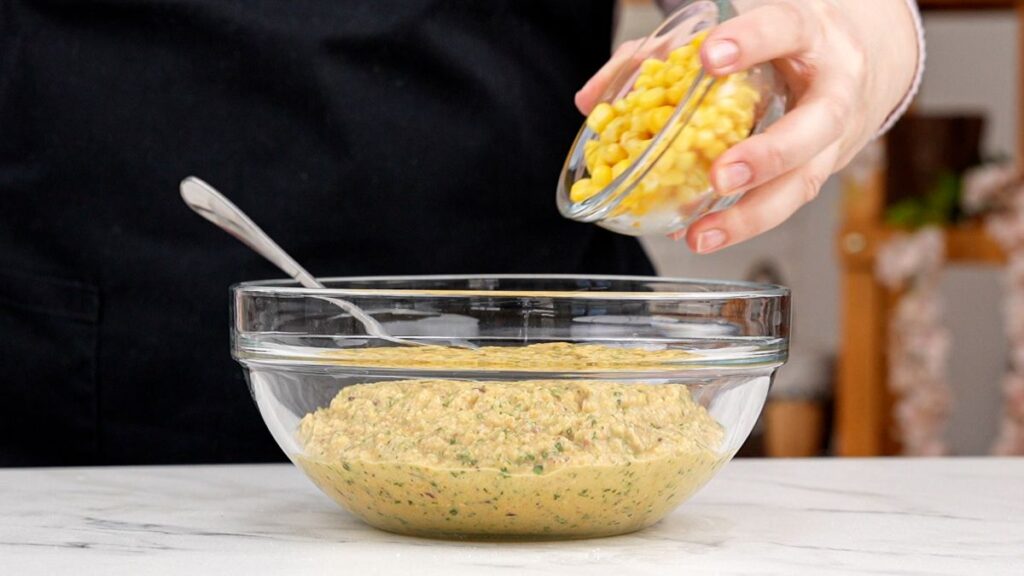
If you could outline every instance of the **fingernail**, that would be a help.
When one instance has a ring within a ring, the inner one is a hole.
[[[727,40],[719,40],[708,44],[705,49],[705,54],[708,64],[713,68],[722,68],[733,64],[739,59],[739,50],[738,46],[735,42]]]
[[[719,193],[724,194],[746,185],[752,179],[752,172],[748,164],[741,162],[736,162],[725,166],[716,172],[715,177],[716,187]]]
[[[726,235],[723,231],[716,229],[712,229],[703,232],[698,235],[696,243],[696,251],[702,254],[710,252],[724,245],[727,239]]]

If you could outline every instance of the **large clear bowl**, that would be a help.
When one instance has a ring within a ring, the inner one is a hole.
[[[485,539],[551,539],[607,536],[638,530],[656,522],[702,487],[739,450],[759,415],[775,371],[787,358],[790,320],[788,289],[769,285],[632,277],[498,275],[329,279],[324,290],[305,289],[286,281],[251,282],[232,287],[232,352],[244,371],[263,419],[284,452],[333,500],[371,525],[389,531],[429,537]],[[345,299],[372,315],[391,335],[436,345],[432,347],[398,345],[368,336],[361,323],[325,298]],[[444,347],[452,343],[477,349]]]

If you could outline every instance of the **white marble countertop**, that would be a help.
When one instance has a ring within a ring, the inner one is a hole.
[[[388,534],[366,527],[331,503],[291,465],[0,470],[0,574],[95,574],[114,575],[183,574],[422,575],[535,574],[600,576],[630,574],[915,574],[1024,575],[1024,459],[891,460],[735,460],[698,495],[657,526],[633,535],[588,541],[517,544],[431,541]]]

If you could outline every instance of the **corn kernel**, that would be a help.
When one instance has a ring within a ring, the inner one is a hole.
[[[731,134],[736,128],[735,124],[728,116],[721,116],[717,118],[712,127],[713,131],[720,136],[725,136]]]
[[[693,122],[695,125],[703,127],[712,125],[717,121],[719,114],[716,109],[708,107],[702,107],[696,111],[693,117]]]
[[[660,188],[660,180],[652,175],[649,175],[643,179],[639,188],[639,192],[644,195],[652,195],[657,193]]]
[[[659,181],[662,186],[667,186],[672,187],[682,185],[685,181],[685,176],[682,171],[673,169],[665,172],[659,176]]]
[[[637,98],[637,106],[644,108],[652,108],[663,105],[665,101],[665,89],[659,86],[651,88],[640,93]]]
[[[698,53],[696,47],[691,44],[687,44],[673,50],[669,56],[669,61],[676,63],[683,63],[690,59]]]
[[[687,151],[678,155],[676,159],[676,164],[677,168],[683,171],[687,171],[696,166],[697,158],[695,153],[691,151]]]
[[[693,147],[696,135],[696,131],[694,127],[690,125],[688,125],[681,131],[676,140],[676,142],[681,150],[688,150]]]
[[[665,82],[673,86],[680,82],[686,75],[686,68],[680,64],[676,64],[665,70]]]
[[[636,140],[628,141],[623,144],[630,159],[636,159],[646,150],[650,143],[649,140],[640,139]]]
[[[601,161],[610,166],[626,159],[628,155],[625,149],[619,143],[610,143],[602,149]]]
[[[646,114],[644,110],[634,110],[629,117],[630,130],[646,135],[648,131]]]
[[[695,190],[705,190],[709,185],[709,181],[705,176],[699,173],[691,173],[687,175],[686,186]]]
[[[696,132],[694,139],[694,145],[699,148],[703,148],[715,141],[715,133],[709,130],[703,129]]]
[[[585,200],[593,196],[598,190],[594,188],[593,184],[590,179],[583,178],[573,184],[570,193],[570,200],[577,203]]]
[[[591,175],[591,183],[598,188],[603,188],[612,182],[612,174],[611,169],[607,164],[599,164]]]
[[[638,140],[647,138],[644,132],[629,130],[631,131],[624,132],[620,138],[620,142],[624,145],[631,141]]]
[[[646,128],[653,134],[657,134],[665,126],[675,110],[672,106],[662,106],[649,111],[646,116]]]
[[[648,58],[641,63],[640,70],[642,74],[647,74],[652,75],[664,69],[666,64],[664,62],[654,58]]]
[[[627,128],[625,119],[619,117],[610,121],[600,134],[600,140],[604,143],[610,143],[617,142],[620,138],[621,135]]]
[[[610,104],[601,102],[591,112],[587,119],[587,124],[590,129],[598,133],[604,130],[605,126],[615,117],[615,113]]]
[[[726,151],[726,144],[721,141],[716,139],[708,143],[704,148],[704,154],[709,160],[713,160],[717,158]]]
[[[584,158],[588,171],[592,171],[597,164],[598,161],[601,154],[601,148],[596,146],[594,147],[590,147],[590,151],[585,148],[584,153]],[[592,141],[595,145],[600,144],[596,141]]]
[[[630,161],[627,159],[623,159],[612,166],[612,179],[618,178],[622,174],[628,169],[630,165]]]
[[[717,101],[717,104],[722,113],[726,115],[732,116],[741,111],[743,108],[740,101],[733,95],[721,96]]]
[[[687,90],[684,86],[677,84],[666,89],[666,103],[669,105],[674,106],[678,105],[685,95]]]

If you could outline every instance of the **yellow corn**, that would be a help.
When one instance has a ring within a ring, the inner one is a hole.
[[[717,159],[720,155],[726,151],[727,147],[725,143],[717,139],[710,142],[704,147],[703,152],[706,158],[711,161]]]
[[[617,178],[629,168],[630,164],[629,159],[625,159],[618,162],[611,167],[613,179]]]
[[[667,69],[665,72],[665,80],[668,84],[673,86],[682,80],[687,74],[687,69],[681,64],[675,64]]]
[[[637,96],[637,105],[642,108],[652,108],[663,105],[665,101],[665,88],[658,86],[656,86],[642,92]]]
[[[598,189],[603,188],[612,182],[612,172],[610,167],[605,164],[599,164],[594,170],[591,177],[592,184],[598,188]]]
[[[711,130],[703,128],[695,132],[693,148],[699,155],[705,155],[706,157],[705,151],[717,141],[717,135]]]
[[[687,88],[682,85],[677,83],[677,84],[670,87],[666,90],[666,103],[669,105],[674,106],[678,105],[685,95],[687,90]]]
[[[607,165],[611,166],[627,158],[627,153],[621,145],[617,143],[613,143],[605,146],[602,152],[601,161]]]
[[[587,119],[587,124],[600,138],[584,143],[584,157],[589,175],[574,184],[569,194],[573,202],[580,202],[595,195],[630,168],[665,128],[699,72],[701,66],[699,49],[707,33],[701,33],[687,45],[674,49],[666,59],[648,58],[641,63],[640,72],[632,88],[624,97],[596,106]],[[756,108],[761,96],[744,73],[737,73],[715,82],[684,128],[670,145],[664,140],[654,156],[666,150],[659,161],[620,203],[613,213],[639,216],[667,204],[673,207],[699,199],[709,188],[709,171],[713,162],[731,146],[747,137],[753,128]]]
[[[640,70],[642,74],[647,74],[652,75],[664,69],[666,64],[664,62],[654,58],[648,58],[641,63]]]
[[[570,192],[570,200],[577,203],[587,199],[594,195],[597,191],[593,186],[591,180],[587,178],[583,178],[574,183]]]
[[[643,132],[630,130],[622,134],[620,141],[623,145],[631,141],[642,139],[647,135]]]
[[[599,103],[593,110],[588,117],[587,124],[593,131],[598,133],[602,132],[607,125],[616,115],[611,105],[607,103]]]
[[[644,89],[649,88],[656,85],[651,74],[640,74],[634,82],[634,87],[640,89]]]
[[[685,180],[685,175],[682,171],[671,169],[660,175],[659,182],[662,186],[672,187],[682,185]]]
[[[584,148],[584,157],[588,170],[592,171],[594,166],[596,166],[596,162],[600,151],[600,143],[595,140],[590,140],[585,143]]]
[[[650,141],[645,139],[638,139],[624,142],[623,147],[625,148],[630,159],[634,160],[640,156],[646,149],[650,143]]]
[[[600,134],[600,141],[604,143],[609,143],[618,142],[623,132],[625,132],[628,128],[628,119],[619,117],[609,121]]]
[[[646,113],[646,128],[653,134],[657,134],[663,128],[670,118],[676,108],[670,106],[661,106]]]
[[[736,124],[727,116],[719,116],[714,123],[713,129],[716,134],[723,137],[727,137],[732,134]]]
[[[678,155],[676,159],[676,166],[680,171],[685,172],[693,168],[697,162],[697,157],[695,153],[691,151],[687,151]]]

